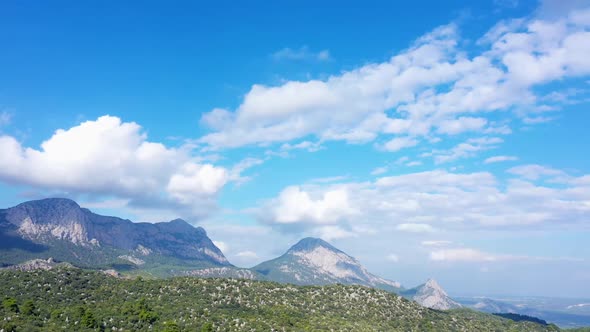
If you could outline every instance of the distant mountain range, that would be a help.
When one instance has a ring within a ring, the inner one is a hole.
[[[488,297],[459,297],[455,299],[465,307],[488,313],[509,313],[532,316],[554,323],[563,328],[574,328],[586,326],[590,326],[590,309],[585,310],[585,304],[590,303],[587,299],[563,298],[529,297],[517,297],[489,298]]]
[[[52,198],[26,202],[11,208],[0,210],[0,266],[22,269],[37,268],[50,268],[53,261],[70,263],[79,267],[115,271],[125,274],[147,274],[159,277],[182,275],[205,277],[225,277],[264,280],[301,285],[322,285],[331,284],[362,285],[397,293],[430,308],[445,310],[459,307],[433,279],[413,289],[404,289],[399,282],[388,280],[369,273],[357,260],[323,240],[315,238],[305,238],[290,248],[282,256],[262,263],[250,269],[236,267],[229,263],[219,248],[214,245],[203,228],[193,226],[181,219],[159,223],[136,223],[116,217],[101,216],[81,207],[70,199]]]
[[[11,208],[0,210],[0,266],[17,264],[30,259],[39,258],[47,259],[51,257],[59,261],[65,261],[81,267],[98,268],[113,268],[124,271],[140,268],[160,276],[172,275],[178,269],[232,266],[223,254],[208,237],[204,229],[200,227],[195,228],[182,219],[159,223],[136,223],[116,217],[101,216],[81,207],[75,202],[68,199],[53,198],[26,202]]]

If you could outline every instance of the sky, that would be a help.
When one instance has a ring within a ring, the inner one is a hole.
[[[544,0],[319,2],[315,1],[276,2],[116,1],[2,1],[0,12],[0,207],[10,207],[27,200],[49,197],[69,197],[96,212],[144,222],[159,222],[181,217],[196,226],[202,226],[234,265],[248,267],[279,255],[304,236],[321,237],[356,258],[372,272],[411,287],[434,277],[452,295],[528,295],[590,298],[590,131],[590,0]]]

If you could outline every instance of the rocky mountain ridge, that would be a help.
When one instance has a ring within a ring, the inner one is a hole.
[[[321,239],[315,238],[304,238],[294,245],[283,255],[277,258],[260,264],[251,269],[261,274],[270,280],[286,282],[301,285],[318,285],[339,283],[344,284],[355,284],[395,291],[401,288],[401,283],[384,279],[370,273],[361,265],[359,261]]]
[[[178,275],[184,276],[213,277],[265,280],[300,285],[324,285],[331,284],[360,285],[398,293],[427,307],[444,310],[459,307],[433,279],[414,289],[404,290],[399,282],[388,280],[372,274],[356,259],[321,239],[315,238],[304,238],[290,248],[281,256],[262,263],[250,269],[236,267],[229,263],[219,248],[215,246],[203,228],[193,226],[181,219],[158,223],[136,223],[121,218],[98,215],[69,199],[54,198],[27,202],[0,211],[0,266],[12,266],[20,270],[51,269],[57,262],[68,262],[76,266],[104,270],[125,275],[148,274],[156,277]]]
[[[172,262],[181,266],[193,267],[231,266],[224,255],[208,237],[204,229],[200,227],[194,227],[185,221],[180,219],[159,223],[136,223],[121,218],[98,215],[80,206],[72,200],[59,198],[52,198],[23,203],[11,208],[0,210],[0,250],[16,251],[18,255],[0,255],[0,265],[11,265],[28,259],[53,257],[57,260],[70,262],[77,265],[85,266],[102,265],[125,266],[132,268],[146,264],[150,266]]]
[[[427,282],[412,289],[402,291],[400,294],[407,298],[415,301],[425,307],[433,309],[444,310],[454,309],[462,307],[462,305],[450,298],[441,286],[433,279],[429,279]]]

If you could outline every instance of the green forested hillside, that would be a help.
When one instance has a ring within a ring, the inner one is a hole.
[[[443,312],[427,309],[391,293],[359,286],[315,286],[303,287],[251,280],[182,278],[147,280],[139,278],[133,280],[119,279],[96,272],[72,268],[58,268],[47,271],[22,272],[5,270],[0,272],[2,302],[0,328],[6,331],[100,331],[133,331],[137,330],[168,331],[557,331],[557,327],[540,325],[529,322],[515,322],[498,317],[466,310]]]

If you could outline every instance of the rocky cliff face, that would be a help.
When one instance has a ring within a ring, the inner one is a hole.
[[[283,255],[275,259],[260,264],[252,269],[271,280],[281,282],[286,282],[303,285],[318,285],[338,283],[345,284],[355,284],[392,290],[399,289],[401,285],[397,282],[387,280],[376,276],[368,272],[356,259],[337,249],[323,240],[315,238],[305,238],[293,246]]]
[[[429,279],[426,283],[415,288],[401,292],[404,296],[415,301],[425,307],[441,310],[447,310],[461,307],[461,305],[450,298],[440,285],[433,279]]]
[[[104,265],[110,261],[114,264],[124,262],[139,266],[156,259],[163,265],[165,261],[164,257],[172,258],[176,262],[183,262],[198,266],[231,266],[224,255],[208,237],[204,229],[200,227],[193,227],[184,220],[178,219],[169,222],[155,223],[136,223],[119,218],[99,215],[80,207],[74,200],[53,198],[22,203],[14,207],[0,211],[0,235],[13,248],[25,252],[30,251],[27,245],[38,247],[37,255],[50,254],[58,260],[69,261],[73,259],[91,265],[99,262]],[[19,262],[0,262],[5,265]]]
[[[88,233],[86,227],[86,216],[83,210],[73,201],[65,199],[45,199],[45,200],[26,202],[15,207],[4,210],[4,219],[16,227],[20,235],[25,238],[38,242],[45,242],[52,239],[68,241],[78,245],[89,245],[97,242],[88,238]]]

